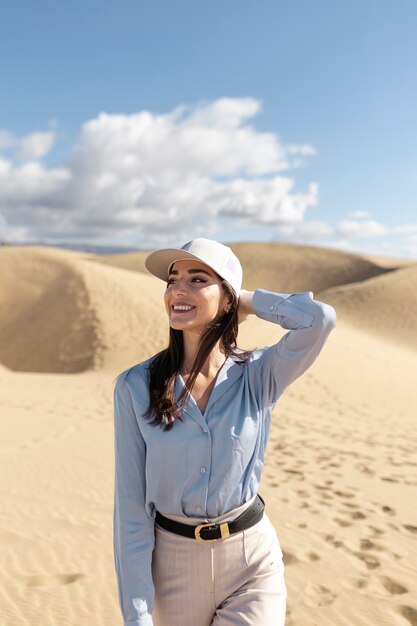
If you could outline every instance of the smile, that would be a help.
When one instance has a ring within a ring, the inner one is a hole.
[[[189,305],[174,305],[173,304],[172,309],[174,312],[187,312],[192,310],[196,307]]]

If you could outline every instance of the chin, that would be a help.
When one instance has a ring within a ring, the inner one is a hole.
[[[178,330],[182,330],[186,328],[187,326],[188,325],[180,320],[169,320],[169,326],[173,329]]]
[[[182,325],[178,323],[172,322],[174,323],[170,323],[169,326],[171,329],[178,330],[182,330],[184,329],[183,325]]]

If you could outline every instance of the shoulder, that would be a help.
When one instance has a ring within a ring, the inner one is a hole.
[[[272,356],[271,346],[265,346],[252,350],[247,359],[245,363],[245,366],[249,374],[254,373],[264,367],[265,359],[268,356]]]
[[[238,353],[234,355],[233,359],[235,364],[241,367],[243,371],[250,375],[253,372],[261,367],[264,359],[265,353],[270,350],[270,346],[266,346],[247,351],[241,351],[241,354]]]
[[[148,387],[148,371],[154,357],[152,357],[142,362],[134,365],[124,370],[117,376],[115,384],[115,392],[127,387],[131,390],[139,385],[141,387],[145,386]]]

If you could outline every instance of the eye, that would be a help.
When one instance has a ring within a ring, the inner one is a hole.
[[[167,286],[168,286],[174,283],[175,281],[175,279],[173,278],[169,278],[167,281]]]
[[[206,283],[207,281],[205,279],[198,277],[193,277],[192,282]]]

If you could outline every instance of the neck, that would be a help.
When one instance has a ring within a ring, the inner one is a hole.
[[[196,335],[184,332],[183,333],[184,356],[183,365],[181,369],[182,373],[188,375],[195,360],[200,344],[200,337]],[[225,356],[220,340],[214,346],[200,371],[205,376],[210,376],[210,374],[214,372],[216,373],[223,364],[225,360]]]

